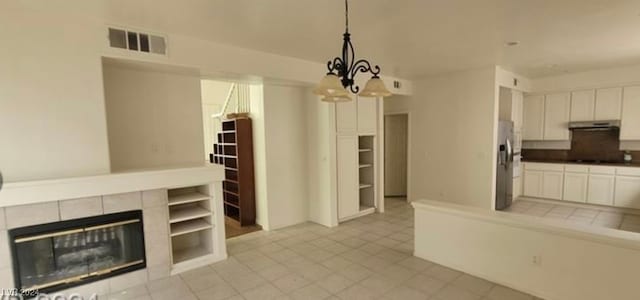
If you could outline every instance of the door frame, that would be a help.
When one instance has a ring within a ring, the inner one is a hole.
[[[411,111],[402,110],[401,111],[385,112],[383,116],[383,133],[386,129],[386,124],[384,124],[385,120],[387,116],[400,115],[407,115],[407,149],[406,147],[407,155],[407,193],[406,197],[408,202],[412,202],[413,200],[411,193],[411,165],[412,167],[411,158],[412,131],[411,120]],[[383,162],[384,164],[384,158],[386,154],[386,149],[383,142],[383,149],[382,154]],[[381,184],[382,185],[386,184],[383,181]],[[383,199],[386,195],[383,194]]]

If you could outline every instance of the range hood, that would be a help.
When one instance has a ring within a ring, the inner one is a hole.
[[[605,120],[601,121],[591,121],[569,122],[569,130],[615,130],[620,128],[620,120]]]

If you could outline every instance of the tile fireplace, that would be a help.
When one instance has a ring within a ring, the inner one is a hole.
[[[145,268],[146,264],[142,210],[124,212],[24,227],[9,230],[9,234],[13,263],[15,286],[31,296],[34,292],[49,293]]]

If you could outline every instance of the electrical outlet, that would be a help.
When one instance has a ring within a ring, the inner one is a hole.
[[[542,260],[541,256],[535,255],[533,256],[532,257],[532,264],[536,266],[541,266],[542,262]]]

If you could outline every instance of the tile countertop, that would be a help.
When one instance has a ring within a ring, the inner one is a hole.
[[[640,161],[633,161],[630,163],[619,162],[621,163],[609,162],[598,163],[592,162],[578,162],[574,161],[556,160],[532,160],[522,159],[521,162],[524,163],[543,163],[560,164],[583,165],[603,166],[624,167],[640,167]]]

